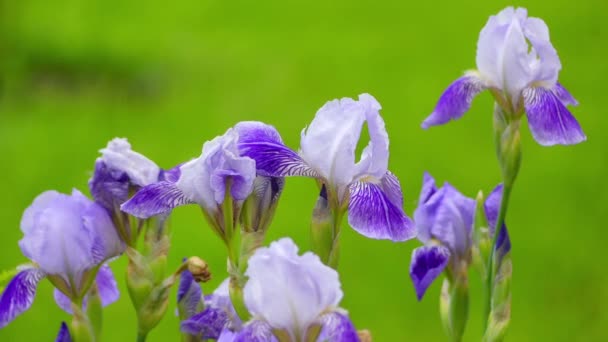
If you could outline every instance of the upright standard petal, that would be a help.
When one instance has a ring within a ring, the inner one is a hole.
[[[40,270],[30,266],[25,266],[17,274],[9,283],[0,297],[0,329],[12,321],[19,315],[28,310],[31,306],[34,300],[38,283],[46,275]]]
[[[540,144],[545,146],[549,146],[557,144],[567,145],[579,143],[586,140],[586,137],[577,121],[568,110],[560,99],[553,91],[539,86],[534,88],[527,88],[524,92],[524,103],[530,129],[535,140]]]
[[[101,150],[102,155],[101,159],[110,169],[125,172],[129,177],[131,183],[140,186],[145,186],[157,182],[159,178],[160,168],[152,161],[141,154],[131,150],[131,146],[127,140],[123,138],[115,138],[108,143],[107,147]]]
[[[303,339],[307,330],[317,319],[322,313],[337,307],[343,295],[338,277],[338,273],[334,270],[323,264],[317,256],[309,252],[299,256],[297,246],[287,237],[272,243],[269,247],[258,249],[250,259],[246,274],[249,278],[244,290],[244,297],[245,303],[252,316],[265,320],[274,329],[281,329],[287,331],[294,340]]]
[[[317,173],[305,163],[303,159],[296,153],[283,144],[281,136],[273,126],[260,122],[255,121],[239,122],[234,128],[237,132],[239,136],[238,145],[241,155],[251,158],[256,161],[256,168],[259,175],[276,177],[297,176],[318,177]]]
[[[417,248],[412,253],[410,269],[409,273],[414,285],[418,300],[421,300],[430,284],[441,274],[449,262],[450,252],[446,247],[440,246],[429,246],[431,245]]]
[[[389,157],[389,140],[384,121],[380,115],[379,111],[381,107],[374,97],[368,94],[360,94],[358,103],[363,107],[365,115],[365,119],[370,140],[362,152],[361,158],[355,166],[355,179],[372,178],[377,180],[383,178],[387,172]]]
[[[349,183],[351,183],[355,174],[355,152],[362,128],[366,118],[367,107],[350,98],[327,102],[316,114],[310,125],[301,134],[301,155],[308,165],[312,168],[333,187],[337,188],[338,196],[341,198]]]
[[[72,342],[72,339],[68,328],[66,323],[62,321],[58,335],[56,338],[55,342]]]
[[[402,208],[402,201],[395,204],[380,185],[367,182],[355,182],[350,185],[350,198],[348,210],[348,222],[359,233],[367,237],[377,239],[388,239],[394,241],[404,241],[413,238],[416,234],[413,223],[405,214]],[[394,199],[398,198],[395,193],[391,193]]]
[[[352,322],[346,314],[338,311],[334,311],[323,315],[320,319],[320,324],[322,328],[320,335],[316,341],[341,342],[356,342],[360,340],[357,334],[357,332]]]
[[[477,94],[486,89],[486,87],[481,79],[474,72],[470,72],[453,82],[444,92],[441,96],[434,110],[422,123],[422,128],[426,129],[433,126],[445,124],[451,120],[455,120],[463,116],[469,109],[473,100]]]

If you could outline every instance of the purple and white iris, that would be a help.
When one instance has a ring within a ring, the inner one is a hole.
[[[116,231],[110,217],[104,208],[87,198],[75,189],[70,196],[53,191],[44,192],[35,199],[31,206],[26,209],[21,220],[21,226],[24,236],[19,245],[24,255],[31,260],[32,264],[21,266],[18,273],[10,282],[0,298],[0,327],[5,326],[32,305],[39,281],[46,277],[55,285],[55,297],[58,305],[69,312],[71,302],[86,302],[89,287],[94,282],[103,305],[107,305],[117,300],[119,295],[115,280],[109,267],[103,263],[110,259],[121,254],[125,248]]]
[[[213,294],[205,297],[205,309],[182,322],[181,327],[182,332],[201,337],[217,339],[224,342],[253,341],[277,341],[275,333],[292,341],[309,341],[316,336],[307,334],[318,334],[315,340],[320,341],[343,342],[359,341],[357,333],[346,312],[338,307],[343,295],[337,271],[323,264],[315,254],[309,252],[298,256],[298,248],[290,238],[284,238],[272,243],[269,247],[259,248],[250,259],[246,274],[249,278],[244,290],[244,298],[246,306],[253,318],[244,324],[240,320],[233,307],[229,297],[228,280],[224,281]],[[181,301],[193,303],[201,298],[196,292],[187,290],[194,284],[192,279],[185,277],[180,284]]]
[[[236,129],[229,129],[225,134],[205,143],[203,147],[201,156],[183,164],[179,168],[179,176],[177,180],[164,180],[144,187],[134,196],[120,207],[123,211],[140,218],[147,218],[158,214],[165,213],[178,206],[194,203],[200,205],[216,227],[223,230],[222,215],[222,206],[227,198],[241,204],[252,192],[256,175],[256,165],[253,159],[239,155],[238,145],[239,135]]]
[[[451,120],[460,118],[470,108],[473,98],[483,90],[490,90],[503,110],[517,118],[524,110],[527,115],[529,126],[533,136],[539,144],[548,146],[557,144],[568,145],[585,141],[586,137],[577,121],[565,106],[579,104],[574,98],[558,81],[558,74],[562,66],[556,51],[550,41],[548,28],[542,19],[527,16],[527,9],[507,7],[497,15],[491,16],[479,36],[476,58],[477,70],[468,72],[449,86],[440,98],[433,112],[422,124],[423,128],[444,124]]]
[[[418,299],[420,300],[432,282],[445,270],[454,276],[467,270],[471,262],[473,241],[472,236],[476,207],[476,201],[463,195],[457,189],[446,182],[442,188],[436,188],[435,181],[431,175],[425,173],[418,206],[414,214],[414,219],[418,232],[418,238],[426,245],[413,250],[410,268],[410,276],[413,282]],[[498,185],[491,193],[484,204],[484,211],[490,227],[495,225],[502,195],[502,185]],[[510,243],[506,227],[502,227],[497,243],[498,258],[500,258],[510,251]],[[494,235],[494,229],[490,228],[490,235]]]
[[[106,148],[100,150],[102,156],[96,160],[95,169],[93,176],[89,181],[89,188],[94,199],[112,213],[116,212],[120,205],[127,201],[131,194],[138,191],[142,187],[162,181],[176,181],[179,176],[179,166],[169,170],[162,170],[152,161],[138,152],[133,151],[127,139],[121,138],[115,138],[108,143]]]
[[[415,230],[410,220],[403,211],[403,197],[399,181],[388,169],[389,142],[383,119],[379,113],[381,106],[371,95],[361,94],[358,101],[348,98],[327,102],[317,113],[310,125],[302,131],[299,153],[294,152],[283,144],[273,127],[259,122],[244,122],[237,125],[244,134],[239,144],[242,154],[255,160],[260,174],[274,177],[297,176],[313,177],[323,183],[327,190],[329,202],[333,210],[342,212],[348,206],[348,223],[359,233],[369,238],[403,241],[415,237]],[[358,161],[355,154],[362,128],[366,122],[370,140]]]

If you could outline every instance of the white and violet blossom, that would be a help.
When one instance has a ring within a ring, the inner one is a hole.
[[[579,104],[574,98],[558,81],[558,75],[561,68],[561,62],[550,40],[548,27],[542,19],[527,16],[527,9],[507,7],[495,16],[491,16],[479,35],[476,58],[477,70],[467,72],[448,87],[440,98],[432,114],[428,116],[422,124],[423,128],[444,124],[451,120],[460,118],[470,108],[473,98],[483,90],[490,90],[500,107],[511,116],[519,117],[524,111],[527,115],[529,126],[534,139],[541,145],[574,144],[584,141],[586,137],[577,121],[565,106]]]
[[[473,229],[476,207],[476,201],[462,194],[449,183],[445,183],[443,187],[437,189],[434,178],[429,174],[425,173],[418,206],[414,214],[414,219],[418,234],[418,239],[426,245],[413,250],[411,258],[410,273],[419,301],[423,297],[427,289],[436,278],[445,271],[453,278],[466,275],[468,268],[471,263],[473,242]],[[489,235],[493,236],[502,194],[502,185],[498,185],[484,202],[484,212],[490,228]],[[511,248],[506,226],[503,226],[497,240],[497,248],[499,261]]]
[[[39,281],[45,277],[49,279],[55,287],[55,296],[58,306],[71,313],[71,303],[81,302],[85,305],[91,285],[95,286],[103,305],[107,305],[118,299],[119,293],[111,271],[105,262],[121,254],[125,247],[118,235],[106,210],[96,203],[90,200],[75,189],[70,196],[53,191],[44,192],[35,199],[31,206],[26,209],[21,220],[21,228],[25,236],[18,242],[22,252],[33,263],[19,267],[19,272],[7,286],[0,299],[0,327],[4,326],[32,306]]]
[[[302,176],[316,178],[325,185],[330,204],[337,212],[348,208],[348,222],[359,233],[369,238],[403,241],[414,237],[415,231],[411,222],[402,209],[403,197],[399,181],[388,169],[389,142],[383,119],[379,113],[381,106],[371,95],[361,94],[358,101],[348,98],[328,102],[317,112],[315,117],[308,127],[302,131],[299,154],[284,145],[273,127],[259,122],[243,122],[236,126],[246,134],[239,144],[242,154],[255,160],[260,174],[273,177]],[[355,155],[363,124],[367,124],[370,140],[359,158]]]

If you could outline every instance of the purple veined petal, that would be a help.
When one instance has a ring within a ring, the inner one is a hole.
[[[339,342],[355,342],[359,340],[356,329],[347,315],[338,311],[334,311],[321,316],[320,321],[322,328],[320,335],[316,341]]]
[[[295,152],[284,145],[279,134],[273,126],[261,122],[251,121],[237,123],[235,128],[239,136],[238,146],[241,154],[255,160],[258,174],[264,176],[282,177],[289,176],[303,176],[317,178],[317,173],[305,163],[303,159]]]
[[[426,129],[432,126],[441,125],[447,123],[451,120],[455,120],[461,117],[468,111],[475,96],[487,88],[482,81],[476,74],[469,73],[455,80],[444,92],[439,99],[434,110],[422,123],[422,128]]]
[[[198,313],[191,317],[182,321],[180,327],[182,332],[196,336],[200,336],[203,340],[208,339],[218,339],[223,329],[229,321],[226,311],[219,308],[207,307],[202,312]]]
[[[586,140],[586,137],[577,121],[554,92],[548,89],[539,87],[533,88],[526,88],[523,93],[525,109],[527,114],[529,126],[534,139],[540,144],[544,146],[549,146],[557,144],[566,145],[579,143]]]
[[[484,209],[489,227],[490,236],[493,237],[495,230],[496,223],[499,213],[503,189],[503,185],[499,184],[488,196],[484,204]],[[499,259],[499,265],[501,260],[511,249],[511,244],[506,224],[503,224],[496,242],[496,249]]]
[[[386,239],[394,241],[404,241],[413,238],[416,234],[413,223],[405,214],[401,206],[395,205],[379,185],[366,182],[354,182],[349,186],[350,194],[350,200],[348,210],[348,223],[359,233],[369,238],[378,239]]]
[[[178,307],[179,313],[181,318],[188,318],[193,316],[198,311],[199,305],[203,300],[201,287],[195,280],[192,274],[188,270],[181,272],[177,296]]]
[[[38,283],[45,275],[42,271],[31,266],[24,266],[9,283],[0,297],[0,329],[12,321],[19,315],[28,310],[31,306],[34,300]]]
[[[237,335],[237,333],[233,332],[233,331],[226,327],[225,327],[220,334],[219,339],[218,337],[217,342],[233,342]]]
[[[139,218],[148,218],[152,216],[169,212],[174,208],[183,205],[193,203],[176,185],[175,183],[165,181],[146,186],[141,189],[128,201],[121,205],[121,210],[129,214]]]
[[[96,280],[97,290],[103,307],[104,307],[118,300],[120,295],[117,284],[112,271],[110,267],[106,263],[100,267],[96,276]]]
[[[128,200],[129,194],[129,185],[130,187],[129,176],[124,172],[110,169],[101,159],[98,159],[95,164],[95,169],[93,175],[88,184],[91,194],[96,202],[100,204],[105,208],[109,210],[113,209],[115,205],[119,205]]]
[[[68,328],[66,323],[62,321],[59,332],[56,338],[55,342],[72,342],[72,339]]]
[[[553,91],[557,97],[561,100],[565,107],[566,106],[570,105],[574,106],[578,106],[579,103],[570,93],[561,83],[557,82],[553,89]]]
[[[181,170],[180,168],[182,164],[179,164],[174,167],[170,169],[166,170],[161,170],[159,176],[159,181],[166,181],[174,183],[178,181],[181,175]]]
[[[272,332],[272,328],[266,323],[260,320],[253,320],[248,323],[244,326],[242,330],[237,333],[233,341],[234,342],[278,342],[278,341]]]
[[[413,282],[418,300],[421,300],[430,284],[441,274],[447,265],[450,257],[450,253],[448,248],[441,246],[429,246],[417,247],[412,253],[410,268],[410,276]]]
[[[394,174],[389,171],[387,171],[380,181],[380,185],[384,193],[389,200],[392,204],[398,207],[403,207],[404,199],[399,179]]]
[[[53,291],[53,293],[54,299],[57,305],[64,311],[69,314],[73,314],[73,312],[71,306],[72,303],[70,299],[66,295],[56,288]],[[86,299],[86,296],[83,302],[83,306]]]

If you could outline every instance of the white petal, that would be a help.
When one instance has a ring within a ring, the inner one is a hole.
[[[338,273],[322,263],[316,255],[310,252],[298,255],[298,247],[287,237],[272,243],[268,248],[259,248],[249,261],[249,265],[246,274],[249,278],[244,290],[244,297],[246,305],[252,315],[263,319],[276,329],[286,329],[293,337],[298,336],[302,338],[308,327],[325,311],[337,307],[343,295],[338,277]]]
[[[131,146],[127,140],[123,138],[115,138],[108,143],[107,147],[101,150],[102,155],[101,159],[109,168],[121,171],[126,173],[134,184],[141,186],[149,185],[158,181],[160,170],[158,166],[152,161],[141,154],[131,150]]]

